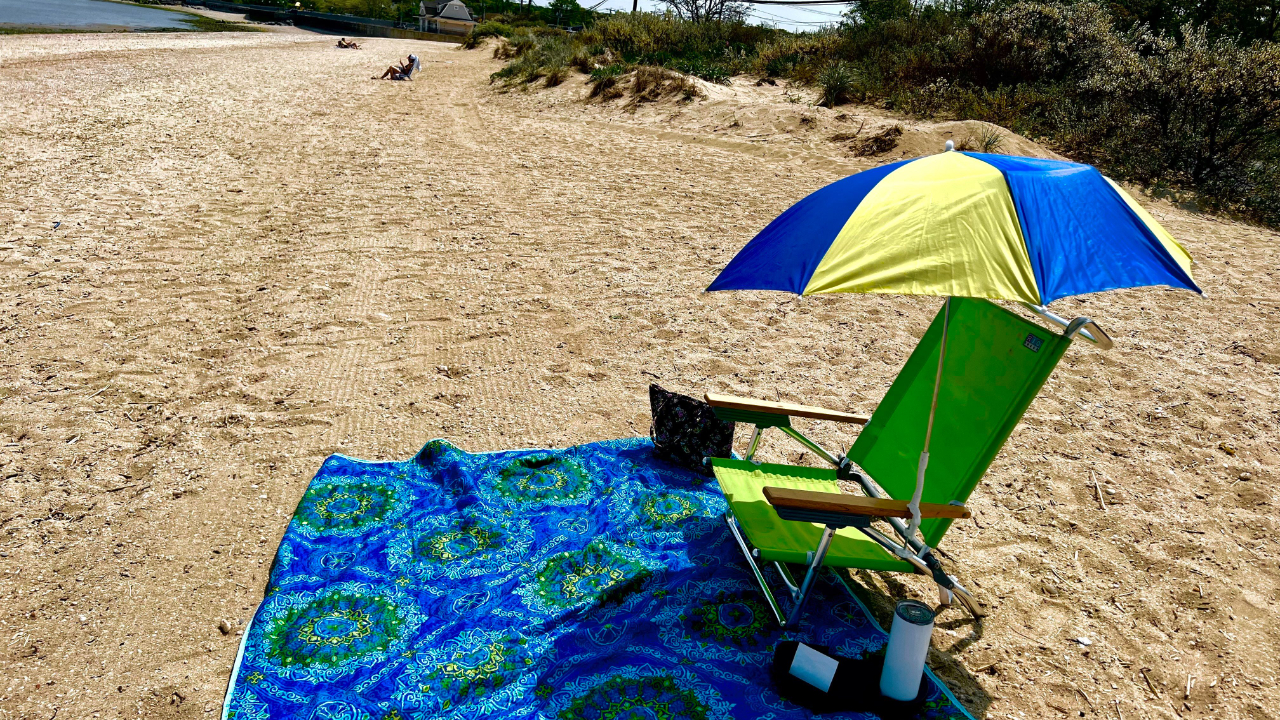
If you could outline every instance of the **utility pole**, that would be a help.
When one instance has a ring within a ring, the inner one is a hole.
[[[633,0],[633,5],[632,12],[633,14],[637,12],[638,10],[638,0]]]

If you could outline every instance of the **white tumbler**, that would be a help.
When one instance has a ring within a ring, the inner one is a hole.
[[[880,691],[883,696],[900,701],[912,701],[918,695],[926,657],[931,638],[935,614],[929,606],[916,600],[906,600],[897,604],[892,624],[880,684]]]

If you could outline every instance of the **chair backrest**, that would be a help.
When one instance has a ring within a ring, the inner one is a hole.
[[[946,352],[922,500],[936,503],[965,502],[1063,354],[1072,341],[983,299],[952,298]],[[914,492],[919,457],[923,445],[936,375],[943,321],[941,309],[847,455],[893,498],[908,501]],[[950,519],[923,520],[919,529],[927,544],[936,545],[950,525]]]

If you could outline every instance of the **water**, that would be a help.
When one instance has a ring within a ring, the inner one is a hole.
[[[188,15],[145,7],[109,2],[102,0],[0,0],[0,25],[67,27],[76,28],[102,26],[137,28],[191,28],[185,21]]]

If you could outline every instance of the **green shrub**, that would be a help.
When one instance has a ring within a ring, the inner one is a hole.
[[[569,68],[563,64],[553,64],[546,68],[545,73],[545,86],[552,87],[562,84],[568,78],[569,72]]]
[[[901,0],[855,0],[839,28],[814,33],[792,34],[737,22],[689,22],[651,12],[603,16],[582,32],[568,35],[527,16],[509,16],[479,25],[468,39],[473,45],[486,35],[505,38],[494,53],[509,63],[491,79],[526,83],[545,77],[549,86],[565,81],[570,68],[590,74],[590,98],[617,98],[631,91],[635,104],[667,95],[679,78],[696,90],[686,75],[721,83],[745,72],[816,87],[823,105],[874,101],[910,116],[984,121],[1048,142],[1058,149],[1122,179],[1196,189],[1203,203],[1280,225],[1280,45],[1271,41],[1242,42],[1229,29],[1231,22],[1246,25],[1244,37],[1275,37],[1253,19],[1213,10],[1214,21],[1155,32],[1129,22],[1118,30],[1108,9],[1089,1],[1009,2],[1005,0],[957,0],[941,3]],[[1005,138],[996,128],[985,128],[960,142],[968,148],[997,151]],[[898,142],[893,132],[858,141],[856,151],[876,154]],[[1147,0],[1110,0],[1108,7],[1132,10]]]
[[[588,98],[599,98],[603,100],[607,100],[622,96],[622,91],[619,87],[619,80],[628,70],[628,66],[621,64],[612,64],[607,66],[599,67],[592,70],[589,81],[591,88]]]
[[[1123,176],[1149,183],[1165,180],[1201,189],[1212,206],[1244,210],[1272,224],[1280,220],[1275,211],[1276,181],[1280,171],[1280,44],[1259,42],[1243,47],[1225,38],[1211,39],[1205,27],[1184,26],[1181,40],[1165,35],[1140,34],[1133,45],[1122,50],[1105,65],[1096,68],[1080,86],[1078,103],[1069,118],[1077,129],[1070,148],[1114,167]]]
[[[830,30],[818,33],[803,35],[789,35],[765,42],[758,47],[750,71],[765,77],[789,77],[811,82],[816,79],[818,69],[837,57],[842,43],[840,35]]]
[[[654,102],[671,95],[679,95],[681,100],[686,101],[705,96],[700,88],[685,75],[663,68],[651,66],[640,66],[634,72],[631,88],[633,103]]]
[[[733,74],[731,67],[724,64],[708,60],[701,57],[674,59],[668,65],[684,75],[691,75],[707,81],[722,84],[728,84]]]
[[[962,151],[970,151],[986,153],[996,153],[1004,144],[1005,136],[998,126],[987,123],[981,123],[975,132],[971,132],[956,145],[956,149]]]
[[[818,104],[832,107],[853,101],[854,97],[856,80],[855,71],[851,65],[845,61],[837,60],[826,66],[818,76],[818,82],[821,92]]]
[[[514,33],[514,28],[504,23],[493,21],[486,21],[475,26],[462,42],[462,48],[467,49],[472,49],[478,46],[485,38],[494,37],[510,38]]]
[[[567,78],[575,46],[565,32],[537,34],[521,28],[511,38],[495,48],[495,57],[511,60],[506,66],[489,77],[491,82],[502,80],[505,85],[520,83],[526,84],[545,77],[549,86],[559,85]]]

